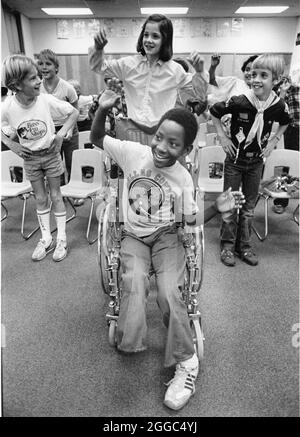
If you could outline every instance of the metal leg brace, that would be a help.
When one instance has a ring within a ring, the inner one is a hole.
[[[95,238],[91,239],[90,236],[90,230],[92,217],[94,208],[94,204],[96,196],[88,196],[91,202],[90,212],[89,215],[87,229],[86,234],[86,238],[89,244],[92,244],[96,242],[97,238],[97,235]],[[76,209],[70,198],[66,197],[67,200],[71,207],[73,211],[73,214],[69,217],[67,218],[66,222],[68,222],[72,220],[76,217]]]

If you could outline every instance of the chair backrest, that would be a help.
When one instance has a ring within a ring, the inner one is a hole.
[[[94,167],[93,183],[97,183],[102,184],[104,175],[103,172],[103,152],[99,150],[91,149],[78,149],[74,151],[73,150],[72,159],[71,174],[70,178],[70,182],[75,182],[79,181],[82,182],[82,167]]]
[[[23,182],[27,181],[24,169],[24,160],[16,154],[10,150],[6,150],[8,151],[2,151],[1,154],[1,181],[4,182],[12,182],[10,168],[13,167],[21,167],[23,170]]]
[[[79,132],[79,149],[84,149],[84,145],[88,143],[91,143],[90,138],[90,130],[86,130],[88,131],[83,131]]]
[[[204,178],[209,178],[210,174],[209,169],[210,171],[209,167],[211,163],[221,163],[224,167],[224,163],[226,156],[226,155],[222,147],[220,146],[209,146],[211,147],[206,147],[201,149],[201,153],[199,155],[199,181]],[[219,179],[223,179],[223,177]]]
[[[292,176],[299,177],[299,152],[294,150],[281,149],[277,150],[277,149],[271,152],[270,156],[266,159],[265,166],[263,174],[263,179],[266,180],[274,176],[274,171],[276,167],[288,167],[289,169],[288,173]]]

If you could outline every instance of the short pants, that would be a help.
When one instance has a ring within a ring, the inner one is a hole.
[[[34,154],[28,159],[24,159],[24,167],[26,175],[26,178],[30,181],[34,182],[45,176],[48,177],[57,177],[61,176],[64,172],[64,167],[60,153],[58,152],[50,153],[42,152],[39,154]]]

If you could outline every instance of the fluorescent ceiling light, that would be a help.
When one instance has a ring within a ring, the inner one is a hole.
[[[158,14],[164,14],[168,15],[177,14],[187,14],[187,13],[189,9],[188,7],[156,7],[158,8],[152,7],[153,8],[147,7],[141,7],[140,10],[141,10],[141,14],[144,14],[149,15],[157,13]]]
[[[237,13],[244,14],[265,13],[280,13],[289,8],[289,6],[250,6],[248,7],[241,7],[235,11],[235,14],[239,14]]]
[[[49,15],[93,15],[93,12],[88,8],[41,8],[43,12],[44,12]]]

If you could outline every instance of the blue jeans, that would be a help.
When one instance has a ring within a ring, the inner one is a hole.
[[[117,331],[117,341],[118,349],[125,352],[138,352],[146,349],[147,326],[146,321],[146,306],[149,289],[149,272],[151,265],[155,274],[157,286],[157,302],[162,314],[164,323],[167,328],[167,340],[165,352],[165,367],[174,365],[193,356],[194,350],[192,336],[187,309],[180,292],[183,286],[185,263],[185,252],[181,241],[178,236],[177,227],[170,227],[167,229],[159,230],[147,237],[139,238],[125,232],[121,244],[122,284],[122,296]]]
[[[254,212],[259,190],[263,166],[263,160],[260,158],[256,158],[244,160],[240,159],[235,163],[228,156],[225,161],[224,178],[224,191],[230,187],[234,191],[238,190],[241,184],[243,193],[245,197],[245,203],[241,209],[238,217],[236,209],[229,215],[222,216],[221,235],[221,249],[228,249],[234,252],[236,250],[237,252],[244,251],[250,248],[251,229]]]

